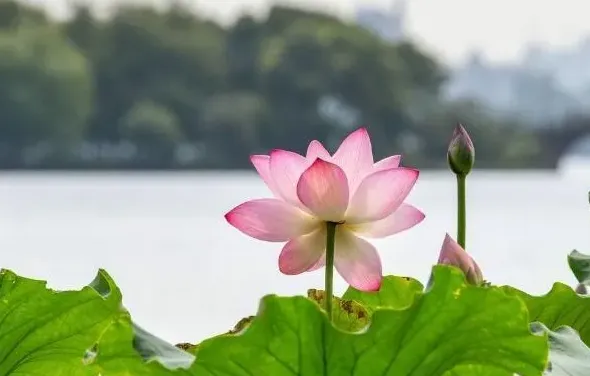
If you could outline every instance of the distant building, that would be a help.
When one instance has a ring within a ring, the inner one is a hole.
[[[405,28],[407,9],[407,0],[398,0],[392,2],[391,10],[387,11],[382,9],[363,7],[357,8],[356,15],[356,22],[361,26],[371,31],[385,40],[395,42],[406,39]]]
[[[549,49],[535,44],[528,47],[524,58],[522,64],[524,68],[537,72],[548,73],[554,75],[559,85],[566,91],[576,94],[582,94],[587,92],[590,88],[590,36],[578,42],[578,44],[566,49]]]
[[[477,101],[498,115],[523,120],[532,125],[547,125],[553,121],[557,121],[568,115],[576,113],[586,113],[588,110],[590,86],[573,80],[568,82],[566,74],[573,74],[582,77],[582,71],[589,72],[572,61],[568,64],[554,62],[545,52],[538,48],[530,48],[526,59],[516,64],[510,64],[498,65],[485,62],[479,53],[474,53],[471,58],[466,64],[454,70],[444,90],[446,97],[453,100],[462,99],[471,99]],[[574,72],[563,70],[564,65],[570,67]],[[574,83],[579,85],[574,90]],[[586,91],[581,90],[586,86]]]
[[[485,61],[477,50],[465,64],[454,69],[443,90],[445,97],[451,100],[475,100],[496,115],[523,120],[532,126],[543,126],[559,120],[566,116],[574,114],[590,114],[590,36],[571,48],[555,49],[536,44],[527,45],[524,58],[519,62],[508,64],[493,64]],[[375,7],[358,7],[356,13],[357,23],[387,41],[396,42],[407,38],[406,27],[408,0],[392,0],[389,10]]]

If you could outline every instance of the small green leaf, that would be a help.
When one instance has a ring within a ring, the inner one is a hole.
[[[380,308],[403,309],[412,305],[418,295],[422,293],[423,287],[419,281],[408,277],[387,276],[383,278],[381,287],[378,292],[365,292],[357,290],[350,286],[343,296],[342,299],[355,301],[363,305],[370,312]]]
[[[334,326],[349,332],[355,332],[364,328],[369,324],[369,312],[360,304],[354,301],[341,299],[337,297],[333,297],[333,310],[332,314]],[[324,308],[325,296],[325,291],[313,289],[309,289],[308,292],[308,298],[318,303],[320,308]]]
[[[551,376],[586,376],[590,375],[590,350],[581,340],[577,332],[571,328],[566,326],[562,326],[555,331],[551,331],[544,325],[537,322],[531,323],[531,329],[536,333],[547,333],[549,340],[550,349],[549,354],[550,362],[544,375]]]
[[[568,263],[573,273],[580,284],[586,285],[590,285],[590,255],[586,255],[574,250],[568,256]]]
[[[551,330],[555,330],[562,326],[568,326],[574,329],[579,333],[580,337],[587,345],[590,344],[590,297],[577,294],[572,288],[562,283],[555,283],[549,293],[543,296],[532,296],[512,287],[503,287],[506,292],[517,296],[524,301],[528,309],[531,321],[537,321],[545,325]]]
[[[150,362],[156,360],[169,369],[175,369],[180,368],[189,369],[195,358],[194,356],[166,342],[146,331],[142,328],[135,324],[133,324],[134,334],[135,334],[133,344],[135,349],[142,357],[145,361]]]

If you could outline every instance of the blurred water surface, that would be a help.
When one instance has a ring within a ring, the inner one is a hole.
[[[91,281],[99,267],[106,268],[123,290],[125,304],[139,324],[170,342],[194,342],[229,329],[242,317],[256,313],[259,297],[269,293],[285,295],[303,294],[307,288],[323,286],[323,271],[288,277],[280,274],[276,265],[281,244],[261,242],[243,235],[225,222],[224,213],[245,200],[269,196],[267,189],[254,173],[196,173],[119,173],[85,174],[63,173],[5,173],[0,176],[0,265],[28,277],[48,280],[51,287],[59,289],[78,288]],[[573,249],[590,252],[590,207],[587,200],[590,177],[588,168],[569,167],[561,172],[474,172],[468,181],[468,248],[481,266],[487,279],[497,284],[512,284],[533,293],[545,293],[555,279],[573,284],[566,262],[566,254]],[[426,212],[427,218],[421,225],[405,233],[376,242],[387,274],[410,275],[426,282],[432,264],[436,261],[445,232],[455,235],[454,177],[447,172],[423,172],[408,201]],[[341,293],[347,286],[338,276],[335,289]]]

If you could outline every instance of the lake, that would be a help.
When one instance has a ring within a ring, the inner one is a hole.
[[[223,218],[224,213],[245,200],[270,196],[267,189],[254,173],[126,173],[4,173],[0,175],[0,265],[27,277],[48,280],[50,287],[58,289],[79,288],[91,281],[100,267],[107,269],[123,290],[125,304],[140,325],[170,342],[197,342],[206,337],[227,331],[241,318],[256,313],[259,298],[268,293],[287,295],[304,294],[308,288],[323,288],[323,270],[296,276],[283,276],[276,265],[281,243],[267,243],[247,237],[228,225]],[[560,172],[474,172],[468,179],[468,226],[467,247],[484,271],[484,277],[496,284],[512,284],[529,292],[540,294],[548,291],[554,279],[574,284],[565,257],[573,248],[590,253],[590,206],[588,202],[590,175],[586,169],[567,168]],[[422,224],[404,233],[375,242],[382,257],[385,273],[412,276],[426,282],[431,266],[436,262],[445,231],[455,236],[455,181],[451,173],[425,171],[408,200],[428,215]],[[343,292],[346,284],[336,275],[336,292]]]

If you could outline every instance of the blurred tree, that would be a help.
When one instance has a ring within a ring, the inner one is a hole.
[[[322,13],[308,11],[287,6],[282,6],[279,5],[271,7],[268,17],[263,24],[265,32],[268,35],[280,34],[290,27],[295,20],[305,20],[316,21],[320,23],[325,22],[340,22],[340,20],[333,16]]]
[[[10,29],[18,26],[19,20],[19,16],[21,12],[21,6],[16,1],[10,0],[0,0],[0,29]]]
[[[175,148],[184,137],[180,124],[175,114],[163,105],[154,102],[150,100],[143,100],[135,103],[123,117],[119,120],[119,132],[123,138],[132,142],[137,148],[137,163],[153,166],[170,167],[174,162],[174,156]]]
[[[251,16],[246,16],[239,19],[233,27],[229,31],[227,41],[228,80],[231,87],[237,90],[259,90],[259,75],[258,62],[260,54],[261,42],[264,34],[261,26]]]
[[[49,22],[44,12],[26,5],[15,0],[0,0],[0,30],[5,30],[17,28],[17,27],[26,25],[33,26],[48,25]]]
[[[221,28],[209,22],[205,22],[195,17],[186,18],[175,8],[163,14],[148,8],[125,7],[119,9],[112,19],[103,26],[100,51],[94,62],[98,92],[96,117],[92,121],[90,137],[100,139],[119,139],[121,135],[117,126],[119,120],[136,101],[146,99],[150,99],[167,107],[177,116],[185,134],[192,139],[201,135],[196,121],[204,99],[224,86],[226,72],[224,55],[225,47],[225,34]]]
[[[92,104],[92,87],[91,72],[84,57],[68,44],[56,28],[48,26],[20,26],[12,30],[0,32],[0,140],[10,140],[12,145],[26,146],[41,141],[48,141],[60,148],[76,142],[83,137]]]
[[[523,130],[527,128],[516,122],[500,121],[494,118],[490,112],[486,111],[478,103],[471,101],[443,102],[436,108],[424,113],[422,118],[416,124],[418,135],[422,141],[422,147],[413,153],[409,153],[405,159],[415,164],[422,165],[428,164],[434,167],[445,167],[446,160],[443,158],[446,154],[454,126],[458,123],[464,124],[476,146],[476,167],[494,167],[500,161],[506,165],[518,165],[522,163],[531,163],[534,156],[540,151],[538,143],[534,136]]]
[[[95,55],[100,47],[100,42],[101,32],[100,25],[93,15],[90,7],[85,4],[76,4],[74,7],[74,12],[73,16],[64,26],[64,31],[69,41],[87,56],[91,62],[94,62]]]
[[[248,156],[258,149],[260,144],[260,124],[267,124],[269,111],[265,99],[252,92],[229,92],[210,97],[206,102],[200,119],[206,138],[204,139],[208,146],[208,163],[211,167],[222,168],[229,165],[239,167],[246,167],[250,164]]]
[[[499,120],[476,103],[460,102],[447,103],[441,97],[440,88],[446,78],[446,69],[410,41],[393,44],[354,24],[323,14],[276,6],[263,21],[245,15],[228,29],[204,20],[176,1],[163,11],[145,7],[121,6],[107,19],[97,19],[89,7],[78,4],[71,19],[62,23],[49,19],[44,13],[14,0],[0,0],[0,143],[24,146],[46,141],[63,150],[85,138],[88,143],[131,141],[141,150],[139,162],[115,162],[165,167],[175,158],[171,151],[181,145],[198,150],[198,158],[189,158],[191,165],[220,168],[248,166],[246,155],[278,147],[301,151],[313,137],[333,148],[345,134],[362,125],[369,126],[376,155],[403,153],[405,162],[417,166],[444,166],[447,143],[456,121],[464,121],[477,145],[477,166],[529,163],[541,152],[536,136],[515,122]],[[37,147],[37,160],[42,159],[46,149]],[[7,154],[0,147],[0,160]]]
[[[433,59],[429,57],[414,44],[406,41],[399,43],[396,47],[396,52],[399,56],[399,59],[404,66],[404,69],[407,74],[406,78],[408,82],[407,84],[416,89],[429,92],[432,96],[438,96],[440,87],[447,79],[447,71]]]
[[[350,130],[345,128],[368,124],[375,137],[375,147],[383,151],[401,134],[412,126],[407,110],[412,92],[417,88],[430,91],[435,95],[442,80],[435,62],[423,54],[404,45],[391,45],[358,26],[346,24],[338,20],[313,14],[306,16],[301,12],[275,9],[267,22],[267,29],[273,32],[264,40],[260,60],[260,67],[263,91],[273,109],[273,126],[263,133],[269,137],[266,143],[272,142],[299,148],[311,137],[327,141],[331,135],[342,135]],[[327,120],[318,114],[318,105],[325,99],[335,100],[350,112],[360,114],[356,120],[347,124]],[[420,77],[429,69],[428,77]]]
[[[173,146],[184,138],[183,133],[178,120],[174,113],[165,107],[147,99],[146,101],[140,101],[133,105],[127,113],[122,117],[119,125],[121,134],[127,139],[145,145],[159,147],[168,147]]]

